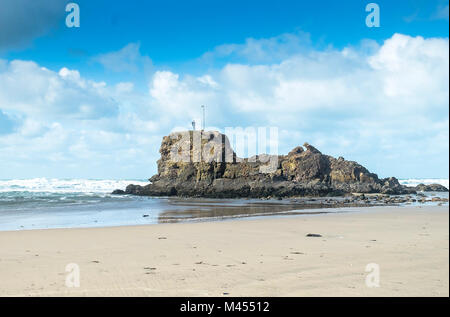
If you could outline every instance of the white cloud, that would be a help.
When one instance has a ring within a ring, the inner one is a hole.
[[[209,62],[211,63],[218,59],[226,58],[228,61],[232,60],[233,62],[242,61],[246,61],[262,63],[289,58],[291,55],[311,48],[310,35],[305,32],[299,31],[295,33],[284,33],[280,35],[265,39],[265,38],[260,39],[250,38],[246,39],[245,43],[239,44],[225,44],[217,46],[213,50],[202,55],[200,60],[203,62]]]
[[[150,84],[150,95],[156,110],[163,115],[168,115],[176,119],[183,119],[188,122],[197,115],[200,105],[205,104],[215,104],[217,95],[215,90],[218,84],[209,76],[196,77],[188,76],[181,81],[179,75],[168,71],[156,71]]]
[[[153,139],[148,133],[155,133],[157,125],[152,119],[148,101],[133,92],[133,83],[119,83],[111,88],[104,82],[96,82],[83,78],[78,71],[63,68],[57,72],[41,67],[33,62],[14,60],[3,64],[0,68],[0,149],[0,166],[9,168],[0,170],[0,178],[17,177],[29,177],[29,173],[36,173],[48,176],[62,176],[54,173],[65,173],[66,177],[94,177],[107,177],[108,170],[119,173],[137,176],[136,169],[147,170],[151,173],[150,166],[157,158],[148,142]],[[132,162],[130,153],[135,153],[140,163]],[[15,118],[14,127],[9,127],[11,118]]]
[[[126,72],[135,73],[141,71],[147,73],[151,71],[152,67],[152,63],[151,59],[147,56],[141,55],[140,50],[140,43],[130,43],[118,51],[101,54],[93,58],[93,60],[101,64],[105,68],[112,71],[117,72]]]
[[[293,54],[280,62],[259,64],[228,64],[212,75],[213,86],[200,86],[197,79],[185,76],[182,80],[178,74],[165,72],[157,74],[152,84],[151,93],[161,107],[175,116],[179,115],[192,114],[192,109],[199,113],[199,105],[203,104],[222,109],[209,114],[209,123],[221,126],[224,117],[229,118],[227,124],[243,123],[283,127],[293,135],[304,136],[301,140],[288,137],[281,142],[283,151],[306,140],[321,146],[323,151],[337,155],[346,154],[356,158],[384,174],[407,176],[400,163],[381,167],[373,158],[375,150],[383,157],[395,156],[399,159],[425,163],[426,152],[411,151],[410,147],[430,149],[430,145],[434,146],[433,152],[437,156],[430,160],[448,162],[448,120],[449,48],[448,39],[413,37],[399,34],[395,34],[380,46],[366,43],[361,47],[348,47],[342,50],[328,49],[324,51],[311,50],[307,53]],[[444,173],[448,173],[448,167],[442,167]],[[245,47],[238,47],[242,51],[246,51]],[[233,46],[226,53],[233,52]],[[250,50],[253,43],[248,41]],[[418,163],[416,169],[422,168]]]
[[[2,109],[28,116],[50,119],[55,118],[94,119],[113,116],[117,113],[118,105],[108,94],[105,83],[92,81],[81,78],[79,72],[63,68],[57,73],[42,67],[33,62],[12,60],[0,74],[0,104]]]
[[[449,18],[449,5],[448,3],[445,5],[439,5],[436,11],[432,17],[434,19],[438,19],[448,20]]]
[[[0,109],[0,135],[3,134],[8,134],[13,132],[15,124],[15,122],[7,115]]]
[[[401,103],[402,107],[408,106],[409,110],[417,109],[417,107],[421,107],[428,111],[434,110],[434,106],[440,107],[448,102],[448,70],[449,62],[448,58],[449,50],[448,41],[440,39],[430,39],[426,40],[421,37],[413,38],[399,34],[395,34],[391,39],[387,40],[378,53],[370,58],[369,63],[373,68],[376,75],[380,77],[382,84],[383,93],[387,99],[397,103]]]
[[[40,67],[35,63],[22,61],[0,62],[0,109],[9,116],[13,115],[22,120],[13,133],[0,136],[0,166],[6,166],[9,161],[19,158],[25,164],[40,164],[51,159],[54,165],[71,166],[73,173],[80,169],[94,172],[99,178],[109,171],[120,177],[147,177],[154,172],[161,137],[177,126],[189,128],[192,119],[200,121],[202,104],[207,105],[207,124],[220,127],[251,126],[277,126],[280,130],[280,152],[285,153],[293,147],[306,141],[318,146],[323,152],[359,161],[382,176],[419,177],[445,177],[448,172],[448,152],[449,44],[448,39],[414,37],[396,34],[380,45],[365,41],[360,47],[349,47],[339,50],[328,48],[324,50],[292,50],[282,49],[271,63],[266,55],[263,65],[253,62],[228,64],[199,76],[159,70],[155,72],[150,80],[147,94],[136,91],[132,82],[123,82],[110,87],[104,83],[87,80],[77,71],[64,68],[57,72]],[[256,46],[267,52],[277,51],[277,40],[270,40]],[[247,41],[248,46],[232,47],[234,53],[255,51],[255,42]]]

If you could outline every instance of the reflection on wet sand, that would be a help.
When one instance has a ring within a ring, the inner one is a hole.
[[[158,217],[158,223],[169,223],[189,221],[216,220],[240,217],[269,216],[278,215],[311,214],[321,214],[328,213],[325,208],[355,207],[362,206],[368,207],[367,204],[356,203],[343,198],[313,198],[295,199],[279,201],[273,200],[264,201],[258,200],[226,200],[173,198],[168,201],[170,208],[161,212]],[[323,209],[319,211],[309,211],[312,209]],[[370,204],[373,206],[377,204]]]

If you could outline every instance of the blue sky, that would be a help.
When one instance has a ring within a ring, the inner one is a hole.
[[[200,104],[208,105],[208,125],[220,129],[237,126],[279,127],[279,153],[307,141],[326,153],[358,161],[380,176],[448,178],[448,1],[375,1],[380,7],[381,27],[367,28],[365,6],[371,1],[218,1],[73,1],[80,5],[81,28],[66,28],[64,5],[70,1],[50,0],[44,1],[0,0],[0,178],[57,177],[118,178],[147,178],[155,172],[160,139],[176,127],[189,127],[191,120],[200,118]]]

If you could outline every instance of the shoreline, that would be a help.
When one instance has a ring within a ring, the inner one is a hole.
[[[424,207],[436,205],[448,206],[448,193],[430,193],[414,196],[397,196],[385,197],[375,194],[355,194],[350,197],[304,197],[279,200],[275,199],[268,200],[262,199],[222,199],[200,198],[178,198],[172,197],[158,198],[134,196],[105,196],[59,197],[55,197],[56,201],[49,204],[36,207],[32,205],[17,209],[13,204],[10,208],[6,207],[0,214],[0,231],[33,230],[57,228],[94,228],[118,226],[141,225],[186,222],[191,223],[200,222],[223,221],[250,218],[258,218],[325,213],[339,213],[356,210],[360,211],[368,208],[419,206]]]
[[[371,212],[380,212],[396,209],[412,208],[413,209],[430,208],[432,213],[434,208],[449,208],[449,205],[440,206],[436,205],[421,206],[421,205],[408,206],[402,205],[367,205],[365,206],[353,206],[331,207],[313,208],[281,211],[272,213],[250,214],[245,214],[226,216],[190,218],[186,220],[168,221],[159,223],[137,224],[109,225],[90,226],[42,228],[26,229],[22,229],[0,230],[0,233],[5,232],[41,231],[54,230],[67,230],[90,229],[133,227],[141,227],[167,225],[198,224],[207,223],[243,221],[254,221],[266,219],[278,219],[304,217],[313,217],[344,214],[355,214]]]
[[[337,213],[313,215],[247,218],[236,221],[197,222],[92,228],[48,229],[0,231],[0,296],[448,296],[448,223],[449,206],[424,207],[371,207],[362,212]],[[366,264],[379,263],[381,287],[370,288],[365,285]],[[81,281],[79,288],[66,288],[66,265],[71,263],[79,264]],[[306,237],[307,233],[321,234],[323,237]]]

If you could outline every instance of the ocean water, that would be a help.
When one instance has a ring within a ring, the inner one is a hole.
[[[129,183],[144,185],[149,183],[144,180],[107,180],[34,178],[18,180],[0,180],[0,230],[16,230],[81,227],[93,227],[152,224],[185,221],[210,220],[219,220],[247,216],[277,215],[297,213],[321,213],[324,209],[317,209],[320,205],[314,204],[306,209],[287,200],[279,201],[264,201],[257,199],[229,199],[225,200],[211,199],[190,199],[143,197],[109,194],[115,189],[124,189]],[[406,185],[438,183],[448,187],[448,179],[412,179],[400,181]],[[426,195],[437,195],[448,198],[448,193],[430,193]],[[327,212],[336,212],[336,209],[327,209]]]
[[[420,184],[426,184],[424,185],[435,184],[440,184],[446,187],[447,188],[449,188],[449,179],[438,179],[431,178],[427,179],[400,179],[399,181],[402,185],[411,186],[416,186]]]

